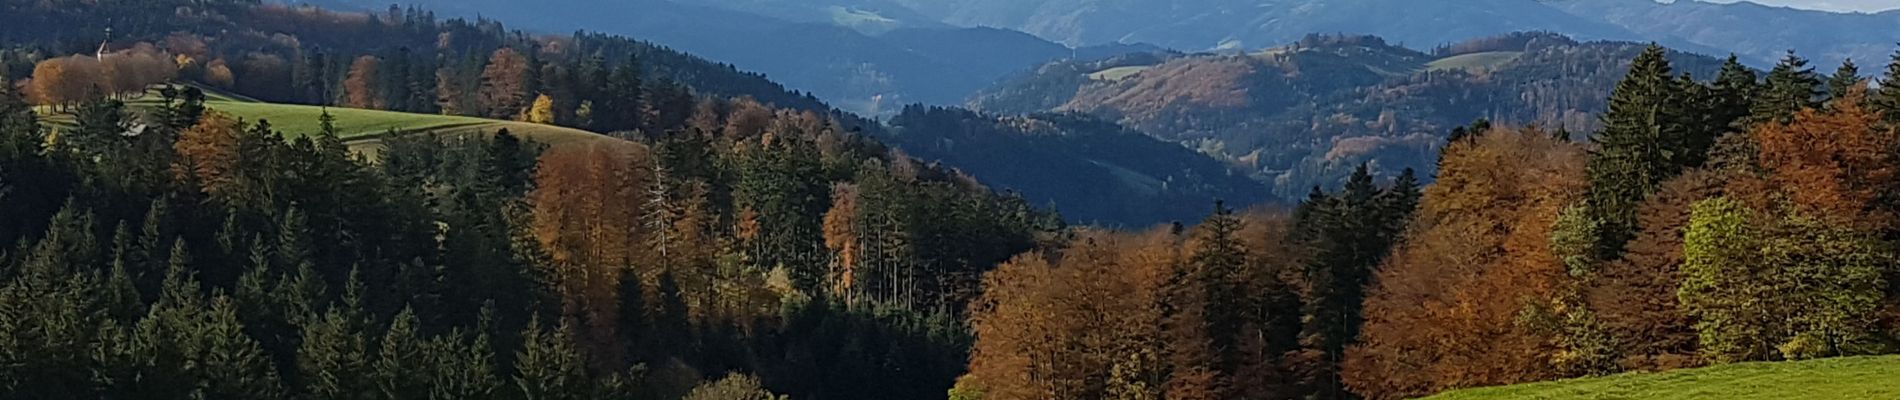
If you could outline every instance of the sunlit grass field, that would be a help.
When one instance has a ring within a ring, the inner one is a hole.
[[[216,90],[207,90],[206,108],[232,115],[251,123],[268,121],[274,129],[291,138],[317,134],[320,130],[320,116],[327,111],[335,118],[339,135],[358,148],[373,147],[381,139],[392,132],[404,134],[429,133],[445,135],[492,134],[506,128],[513,134],[552,145],[598,140],[606,137],[587,131],[557,126],[471,117],[301,105],[266,103]],[[74,120],[72,114],[51,112],[41,107],[44,120],[55,127],[70,127]],[[155,93],[126,102],[131,108],[140,109],[156,106],[161,100]]]
[[[1900,399],[1900,356],[1858,357],[1789,362],[1746,363],[1655,373],[1636,373],[1597,378],[1590,378],[1454,391],[1426,398],[1430,400],[1613,400],[1630,399],[1683,400],[1696,399],[1725,400],[1771,400]]]

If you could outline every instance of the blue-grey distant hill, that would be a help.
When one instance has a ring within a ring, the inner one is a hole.
[[[875,5],[876,0],[727,0],[680,2],[665,0],[403,0],[399,4],[420,6],[449,16],[494,18],[533,32],[559,33],[583,30],[630,36],[759,72],[794,89],[808,91],[844,109],[861,113],[892,112],[908,103],[956,104],[999,79],[1053,60],[1079,56],[1106,56],[1122,52],[1155,50],[1149,46],[1114,45],[1075,49],[1014,30],[950,26],[894,4]],[[294,0],[290,2],[348,9],[379,10],[390,6],[392,0]]]
[[[1372,34],[1414,47],[1425,47],[1517,31],[1550,31],[1582,39],[1656,41],[1678,49],[1713,54],[1734,52],[1756,65],[1768,65],[1792,48],[1828,67],[1850,57],[1863,61],[1884,60],[1900,37],[1900,10],[1874,14],[1801,10],[1750,3],[1718,4],[1682,0],[1667,4],[1652,0],[892,0],[945,23],[964,26],[987,26],[1020,30],[1059,42],[1078,45],[1118,42],[1142,42],[1191,51],[1231,47],[1256,48],[1290,42],[1310,33]]]

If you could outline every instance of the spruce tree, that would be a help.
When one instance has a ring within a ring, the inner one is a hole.
[[[1828,80],[1826,84],[1829,102],[1841,101],[1847,98],[1850,91],[1860,84],[1862,80],[1857,66],[1852,59],[1847,59]]]
[[[1609,110],[1602,117],[1604,128],[1591,138],[1598,147],[1589,161],[1588,172],[1591,185],[1589,200],[1592,216],[1601,223],[1601,236],[1597,242],[1604,259],[1612,259],[1635,232],[1637,205],[1663,182],[1678,173],[1684,165],[1685,157],[1678,86],[1672,79],[1671,66],[1662,47],[1653,44],[1636,58],[1626,78],[1616,86],[1610,99]]]
[[[1206,290],[1206,308],[1203,312],[1206,319],[1206,329],[1212,338],[1214,349],[1233,349],[1241,328],[1249,322],[1246,317],[1251,308],[1250,295],[1243,280],[1248,254],[1240,242],[1239,231],[1244,228],[1241,219],[1221,202],[1216,202],[1213,214],[1206,218],[1198,229],[1199,236],[1189,261],[1200,275],[1197,280]],[[1221,352],[1223,367],[1231,368],[1237,355],[1232,352]]]
[[[1724,63],[1712,84],[1713,96],[1716,105],[1712,111],[1718,121],[1726,121],[1725,127],[1731,132],[1740,130],[1739,122],[1748,115],[1751,106],[1759,91],[1759,79],[1754,71],[1740,63],[1738,57],[1732,54]]]
[[[219,296],[213,299],[208,310],[196,310],[197,313],[206,313],[203,324],[195,333],[201,336],[204,353],[198,367],[203,373],[200,385],[203,398],[236,399],[267,399],[282,398],[281,382],[269,357],[260,343],[247,334],[237,314],[237,308],[229,297]]]
[[[369,363],[367,346],[358,324],[340,307],[332,307],[328,312],[303,328],[302,339],[297,355],[297,367],[305,396],[312,400],[349,400],[373,398],[375,392]]]
[[[584,400],[591,391],[591,383],[586,374],[582,357],[576,344],[572,324],[564,323],[553,332],[542,327],[539,317],[535,317],[521,336],[522,342],[521,349],[515,359],[515,386],[523,400]]]
[[[1788,122],[1801,109],[1819,107],[1818,99],[1824,94],[1821,90],[1822,81],[1808,65],[1808,61],[1791,51],[1768,73],[1759,96],[1751,107],[1750,124],[1770,122]]]
[[[630,56],[626,63],[618,66],[607,76],[598,101],[594,102],[592,116],[595,132],[619,132],[641,129],[643,120],[643,93],[645,86],[642,77],[642,65],[638,59]]]
[[[1391,186],[1381,194],[1380,199],[1381,208],[1387,223],[1384,227],[1386,237],[1396,238],[1403,234],[1417,208],[1422,197],[1421,185],[1413,168],[1406,168],[1401,173],[1399,177],[1395,178]]]
[[[424,345],[418,337],[419,324],[414,310],[406,308],[391,321],[377,348],[375,360],[371,367],[376,388],[383,398],[394,399],[426,399],[434,388],[430,378],[436,375],[426,353]]]
[[[1900,50],[1896,50],[1892,56],[1885,73],[1880,82],[1879,90],[1871,94],[1871,101],[1874,105],[1874,109],[1884,113],[1885,120],[1890,124],[1900,126]]]

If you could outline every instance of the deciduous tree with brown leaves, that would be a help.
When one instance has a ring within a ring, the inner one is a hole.
[[[1476,139],[1455,143],[1448,149],[1436,184],[1426,190],[1414,227],[1378,273],[1364,309],[1366,320],[1359,343],[1349,349],[1342,376],[1353,391],[1372,399],[1389,399],[1424,395],[1451,388],[1527,382],[1554,377],[1548,338],[1517,322],[1530,304],[1549,304],[1569,277],[1547,242],[1560,211],[1581,198],[1587,185],[1583,167],[1586,154],[1581,146],[1552,138],[1548,133],[1535,130],[1495,130]]]

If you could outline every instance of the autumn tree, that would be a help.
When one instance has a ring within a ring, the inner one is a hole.
[[[1209,342],[1179,343],[1165,341],[1163,314],[1173,307],[1199,315],[1200,304],[1172,304],[1159,293],[1185,262],[1178,236],[1163,230],[1131,236],[1086,232],[1057,260],[1037,254],[1022,255],[985,277],[985,292],[971,307],[971,319],[977,340],[972,353],[969,373],[958,381],[959,392],[980,393],[988,399],[1103,398],[1111,390],[1155,398],[1165,391],[1180,399],[1188,392],[1209,389],[1205,387],[1186,387],[1190,381],[1205,381],[1213,372],[1211,363],[1198,371],[1168,367],[1175,345],[1207,355]],[[1202,329],[1203,319],[1175,316],[1172,325]],[[1119,369],[1121,375],[1113,389],[1107,384]],[[1196,374],[1199,378],[1169,375],[1173,375]]]
[[[551,124],[555,123],[555,103],[553,99],[546,94],[541,94],[535,99],[530,107],[524,111],[520,119],[525,122],[540,124]]]
[[[549,284],[561,297],[564,316],[582,320],[581,342],[602,354],[614,354],[615,327],[618,321],[618,287],[621,277],[646,260],[646,231],[642,226],[638,207],[649,173],[641,168],[650,164],[645,149],[632,143],[601,143],[554,148],[543,155],[535,179],[537,189],[528,196],[533,208],[535,237],[550,259]]]
[[[504,48],[494,51],[481,75],[478,96],[487,116],[500,119],[512,119],[529,105],[531,90],[531,70],[530,59],[511,48]]]
[[[342,106],[346,107],[364,109],[384,109],[386,105],[380,89],[381,80],[379,78],[381,60],[376,57],[367,55],[358,58],[351,63],[343,84],[343,101]]]
[[[213,195],[227,195],[234,189],[238,179],[239,146],[244,129],[240,122],[225,114],[217,112],[207,112],[198,124],[181,133],[175,145],[176,160],[172,168],[174,179],[182,183],[190,183],[200,190]]]
[[[831,290],[837,295],[848,300],[854,292],[856,269],[861,261],[863,251],[860,236],[858,197],[858,188],[854,185],[841,183],[834,186],[832,192],[832,205],[825,215],[823,225],[825,246],[835,253],[831,271],[827,274],[829,278]]]
[[[1714,171],[1692,170],[1666,183],[1639,207],[1637,220],[1642,228],[1630,242],[1623,257],[1603,264],[1586,290],[1585,299],[1609,334],[1618,339],[1621,366],[1628,369],[1647,370],[1688,367],[1699,364],[1697,356],[1698,343],[1692,321],[1682,309],[1677,296],[1683,262],[1683,234],[1689,223],[1691,207],[1698,202],[1723,192],[1723,174]]]
[[[36,104],[64,107],[75,105],[94,95],[103,94],[103,87],[97,79],[103,72],[96,59],[89,57],[73,56],[45,60],[36,65],[30,87],[27,92]]]
[[[1860,226],[1876,226],[1894,220],[1893,210],[1875,207],[1886,191],[1900,184],[1900,172],[1891,151],[1898,142],[1894,135],[1878,126],[1878,116],[1863,108],[1864,90],[1854,89],[1830,110],[1807,109],[1796,114],[1789,124],[1773,123],[1758,126],[1753,133],[1760,146],[1759,163],[1768,173],[1768,183],[1782,193],[1797,210],[1842,224]]]
[[[1423,395],[1450,388],[1514,383],[1552,378],[1553,337],[1517,323],[1527,304],[1549,301],[1570,278],[1547,244],[1560,210],[1582,198],[1585,189],[1584,152],[1579,146],[1556,140],[1544,132],[1499,130],[1450,147],[1437,183],[1426,190],[1412,229],[1377,274],[1365,305],[1366,321],[1358,344],[1349,349],[1342,374],[1348,387],[1369,398],[1382,399]]]

